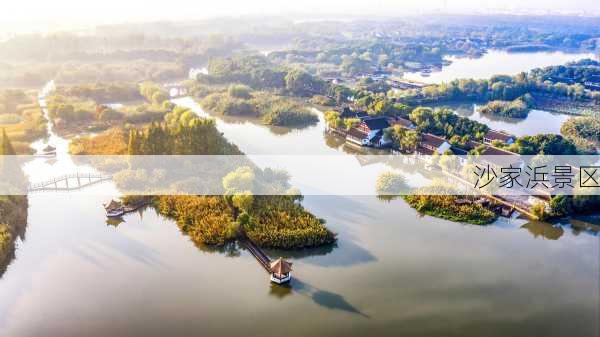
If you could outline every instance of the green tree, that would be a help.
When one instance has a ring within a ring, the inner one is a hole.
[[[244,166],[236,169],[236,170],[229,173],[222,179],[222,183],[225,190],[227,194],[246,193],[254,189],[255,179],[255,174],[253,170],[248,166]]]
[[[243,99],[247,99],[251,98],[251,90],[248,86],[240,84],[233,84],[228,87],[228,94],[232,97],[240,98]]]
[[[286,90],[293,94],[301,96],[311,96],[315,94],[320,94],[324,93],[325,83],[321,80],[314,77],[308,73],[302,70],[298,69],[291,69],[284,78],[285,82],[285,86]]]
[[[333,129],[340,127],[342,123],[342,119],[340,117],[340,113],[337,111],[331,110],[324,112],[324,117],[327,124],[329,128],[335,128]]]

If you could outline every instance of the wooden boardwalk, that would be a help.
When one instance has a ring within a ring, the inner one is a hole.
[[[244,237],[245,238],[240,241],[250,252],[256,259],[263,268],[269,273],[271,273],[271,259],[257,246],[250,240],[244,236]]]

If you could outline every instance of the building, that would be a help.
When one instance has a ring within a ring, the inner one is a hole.
[[[340,113],[340,118],[346,119],[347,118],[353,118],[364,119],[369,117],[369,116],[366,112],[357,110],[354,110],[349,107],[345,106],[347,107],[343,107]]]
[[[404,90],[409,89],[420,89],[428,85],[429,84],[412,81],[406,80],[390,80],[388,83],[392,88]]]
[[[391,125],[392,126],[398,125],[403,128],[413,130],[417,129],[416,128],[416,126],[409,120],[404,118],[398,117],[390,117],[389,116],[388,121]]]
[[[452,149],[452,146],[443,138],[432,134],[424,133],[421,137],[421,141],[417,147],[417,152],[422,155],[432,155],[436,153],[441,155]]]
[[[371,117],[369,118],[365,118],[355,127],[359,130],[367,134],[378,132],[390,127],[387,117]]]
[[[387,117],[366,117],[368,118],[363,118],[359,124],[348,131],[347,138],[348,141],[364,146],[386,147],[390,143],[383,137],[384,130],[390,127]]]
[[[368,135],[365,133],[353,127],[349,129],[346,135],[346,140],[351,143],[362,146],[367,146],[368,144]]]
[[[288,283],[291,279],[292,263],[288,262],[284,260],[281,257],[270,263],[270,267],[271,274],[270,281],[279,284]]]
[[[505,132],[501,131],[494,130],[490,130],[484,135],[483,140],[484,144],[490,145],[495,141],[499,141],[505,144],[510,144],[514,143],[515,139],[515,137]]]

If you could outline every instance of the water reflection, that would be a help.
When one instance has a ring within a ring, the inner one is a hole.
[[[271,256],[279,256],[290,259],[302,259],[302,263],[324,267],[348,267],[377,261],[377,258],[367,250],[351,240],[350,238],[345,238],[333,244],[319,247],[296,250],[266,250],[267,254]],[[339,253],[334,249],[342,247]]]
[[[329,133],[323,133],[323,137],[327,146],[333,149],[339,149],[343,146],[347,144],[344,138],[337,136],[335,136]]]
[[[600,231],[600,214],[596,214],[594,215],[584,216],[573,218],[568,220],[568,225],[571,226],[574,235],[578,235],[583,232],[583,233],[587,233],[593,235],[599,235]]]
[[[118,227],[121,223],[125,222],[122,217],[111,217],[106,219],[106,225],[109,226]]]
[[[24,241],[28,220],[28,198],[25,196],[0,196],[0,224],[5,224],[11,236],[10,240],[2,245],[0,243],[0,280],[11,263],[15,259],[16,255],[15,253],[18,243]]]
[[[293,277],[291,284],[281,285],[271,285],[269,294],[277,298],[282,299],[295,293],[311,299],[316,304],[322,307],[332,310],[337,310],[361,316],[365,318],[370,318],[370,316],[364,313],[354,306],[343,296],[337,293],[321,289],[318,288],[308,283]]]
[[[529,70],[540,67],[560,64],[585,58],[592,58],[595,56],[590,53],[566,53],[558,51],[552,52],[512,53],[501,50],[492,50],[487,51],[483,56],[478,58],[456,57],[448,57],[452,62],[450,65],[442,67],[441,71],[433,72],[424,76],[419,72],[408,72],[404,74],[404,78],[429,83],[435,83],[448,82],[453,80],[462,78],[485,79],[497,74],[514,75],[520,72]]]
[[[290,127],[280,126],[265,124],[260,117],[246,116],[238,116],[224,115],[218,114],[219,119],[227,124],[231,124],[235,125],[242,126],[249,124],[258,127],[262,127],[270,131],[272,134],[282,136],[298,130],[301,130],[313,127],[319,123],[315,122],[305,125]]]
[[[221,246],[210,246],[197,242],[193,242],[196,247],[202,252],[212,254],[216,253],[221,254],[226,257],[237,257],[241,256],[241,250],[245,248],[236,241],[231,241],[233,242],[228,242]],[[188,236],[183,232],[182,230],[182,234]]]
[[[465,102],[458,102],[454,103],[447,103],[436,105],[432,105],[432,107],[446,107],[451,109],[460,115],[482,123],[488,125],[491,129],[502,130],[517,136],[533,135],[543,133],[560,134],[560,129],[563,123],[572,116],[569,115],[551,112],[543,110],[534,109],[530,110],[527,118],[514,118],[499,116],[491,114],[484,114],[478,111],[479,103]]]
[[[542,222],[538,221],[533,221],[525,224],[521,228],[525,229],[531,233],[535,238],[542,237],[546,239],[552,240],[556,240],[560,238],[564,233],[564,229],[560,226],[555,226],[549,223]]]

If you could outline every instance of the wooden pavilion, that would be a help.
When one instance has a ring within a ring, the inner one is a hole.
[[[279,284],[288,283],[291,279],[292,263],[288,262],[289,261],[283,260],[281,257],[274,261],[270,263],[271,276],[270,278],[272,282]]]

